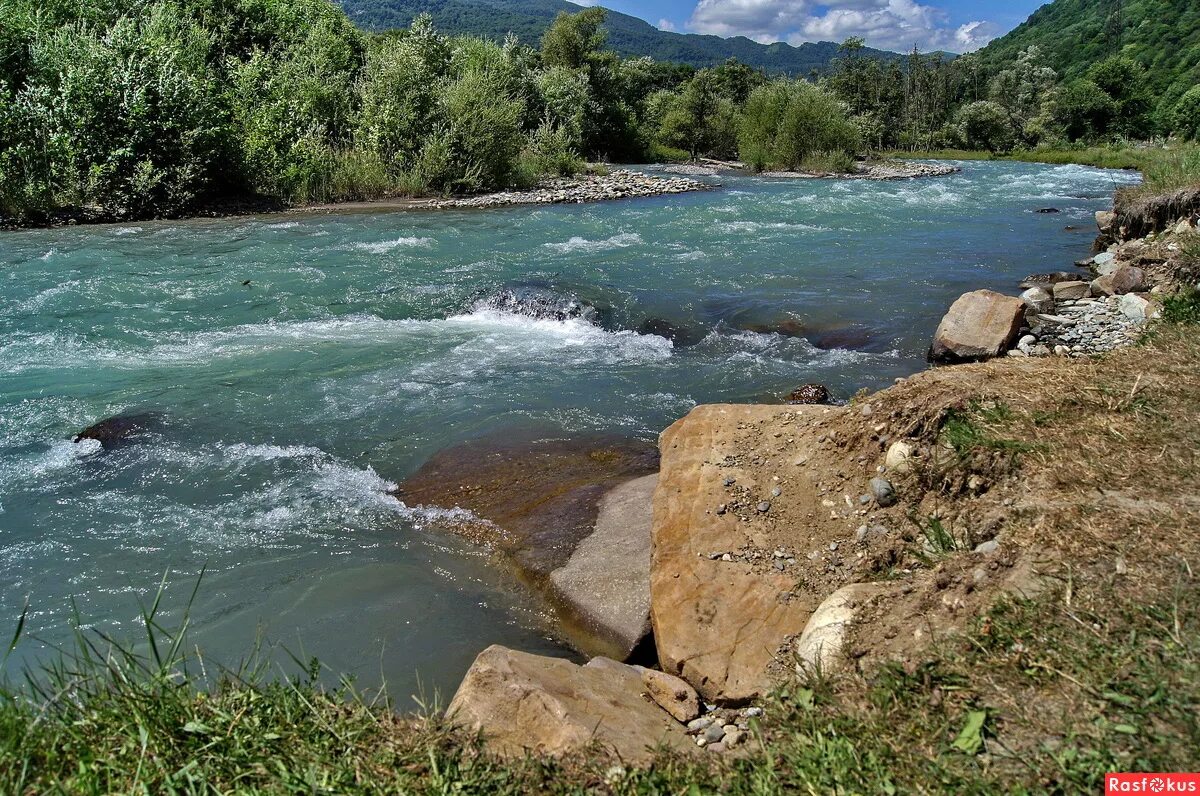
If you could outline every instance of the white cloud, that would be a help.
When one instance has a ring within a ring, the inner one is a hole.
[[[657,26],[660,29],[664,31],[676,31],[677,29],[676,25],[671,20],[663,18],[658,21]]]
[[[842,41],[851,36],[861,36],[873,47],[901,51],[910,49],[915,45],[924,51],[944,49],[959,52],[975,51],[998,34],[996,25],[983,20],[970,22],[955,29],[950,23],[948,13],[935,6],[922,4],[916,0],[699,0],[688,24],[689,30],[725,36],[744,35],[761,42],[785,41],[794,44],[810,41]]]

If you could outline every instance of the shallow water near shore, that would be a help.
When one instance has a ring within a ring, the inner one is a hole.
[[[561,653],[537,611],[475,551],[430,525],[438,512],[405,506],[388,493],[392,485],[444,447],[496,432],[620,433],[649,439],[698,403],[768,400],[804,382],[822,382],[842,398],[919,370],[932,332],[945,308],[965,290],[988,287],[1011,292],[1028,273],[1064,269],[1090,251],[1093,211],[1110,207],[1112,190],[1137,175],[1072,166],[970,162],[952,177],[884,183],[776,180],[723,176],[712,192],[596,204],[473,211],[280,216],[21,231],[0,236],[0,635],[7,639],[29,597],[28,636],[9,668],[42,660],[69,637],[72,596],[85,623],[136,636],[138,595],[148,600],[164,570],[172,570],[164,625],[177,618],[202,566],[208,570],[192,611],[192,639],[212,662],[235,665],[259,635],[303,658],[314,656],[369,688],[384,679],[401,701],[419,687],[449,695],[474,656],[490,643]],[[161,423],[144,441],[108,452],[70,438],[86,425],[121,412],[155,412]],[[685,329],[675,342],[637,329]]]

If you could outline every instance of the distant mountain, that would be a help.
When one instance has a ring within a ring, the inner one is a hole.
[[[1145,66],[1151,87],[1159,97],[1176,98],[1193,85],[1200,84],[1200,0],[1054,0],[1033,13],[1024,23],[978,52],[977,57],[985,67],[995,70],[1011,63],[1019,52],[1032,45],[1038,45],[1061,77],[1069,80],[1083,76],[1091,66],[1113,55],[1125,54]]]
[[[606,24],[610,48],[625,56],[648,56],[660,61],[670,61],[698,67],[715,66],[732,57],[750,66],[763,69],[770,73],[803,76],[814,70],[826,71],[840,46],[833,42],[804,43],[797,47],[782,43],[764,45],[744,37],[724,38],[708,35],[684,34],[660,30],[638,18],[609,10]],[[560,11],[577,12],[582,7],[562,0],[339,0],[351,19],[364,30],[379,31],[408,27],[417,14],[430,13],[437,27],[445,32],[472,35],[499,40],[512,31],[524,44],[537,45],[543,33]],[[863,53],[884,60],[900,59],[900,54],[867,48]]]

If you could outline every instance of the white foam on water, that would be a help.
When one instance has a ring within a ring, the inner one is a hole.
[[[283,222],[278,222],[265,225],[265,228],[270,229],[278,229],[283,230],[296,228],[301,225],[299,221],[287,221]]]
[[[132,226],[128,227],[118,227],[112,230],[112,234],[116,236],[123,236],[140,233],[144,231],[144,228],[139,226]]]
[[[567,242],[549,243],[542,244],[544,248],[564,254],[568,253],[583,252],[588,253],[629,247],[643,242],[642,237],[636,233],[622,233],[603,240],[590,240],[580,237],[572,237]]]
[[[77,280],[69,280],[58,285],[44,290],[15,305],[4,313],[31,313],[44,309],[45,305],[62,295],[70,293],[80,286],[81,282]]]
[[[813,232],[831,232],[831,228],[818,225],[788,222],[735,221],[719,223],[714,227],[722,232],[737,233],[753,233],[765,230],[775,230]]]
[[[264,444],[235,443],[224,447],[225,452],[231,456],[238,459],[268,461],[297,458],[317,458],[326,456],[325,452],[318,448],[309,446],[284,446]]]
[[[409,248],[431,248],[436,242],[433,238],[425,237],[400,237],[393,240],[376,242],[362,242],[350,244],[344,249],[364,251],[375,254],[383,254],[402,247]]]
[[[0,458],[0,495],[15,487],[58,477],[75,467],[83,460],[100,452],[101,444],[98,440],[86,439],[76,443],[66,440],[54,440],[45,449],[27,454]]]

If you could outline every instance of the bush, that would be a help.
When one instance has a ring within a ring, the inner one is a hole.
[[[1014,143],[1014,136],[1008,115],[1002,106],[990,101],[978,101],[963,107],[957,115],[956,121],[962,144],[969,149],[980,149],[992,152],[1000,152],[1010,150]]]
[[[548,174],[567,177],[577,175],[586,165],[576,152],[571,135],[562,128],[546,121],[530,136],[525,155],[534,177]]]
[[[228,115],[218,77],[209,64],[211,40],[207,33],[170,3],[155,3],[139,15],[122,16],[109,30],[100,32],[76,22],[41,34],[30,45],[26,83],[6,103],[6,126],[12,130],[4,156],[6,174],[15,173],[26,184],[17,191],[6,190],[6,204],[19,204],[29,208],[87,204],[117,215],[171,214],[185,209],[210,186],[213,168],[228,148]]]
[[[739,134],[739,152],[742,160],[757,172],[768,168],[797,169],[807,157],[817,153],[849,153],[857,151],[861,145],[860,133],[839,102],[821,88],[803,81],[778,81],[756,88],[750,95],[743,112]]]
[[[1172,116],[1173,131],[1186,140],[1200,141],[1200,85],[1193,87],[1182,96],[1174,108]]]

